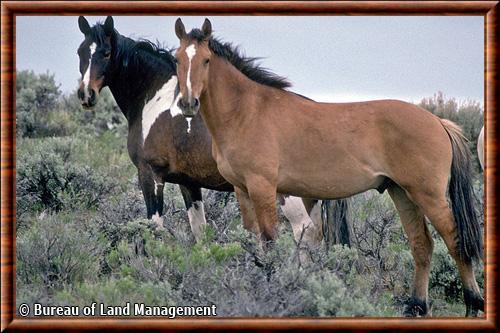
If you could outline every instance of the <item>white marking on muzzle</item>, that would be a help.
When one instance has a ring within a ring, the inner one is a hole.
[[[192,231],[197,241],[199,241],[203,238],[204,229],[207,224],[205,217],[204,206],[203,201],[196,201],[192,203],[192,206],[188,210],[188,216]]]
[[[192,96],[192,87],[190,78],[191,64],[192,60],[196,53],[196,47],[194,44],[190,44],[185,50],[187,56],[189,60],[188,70],[187,75],[186,85],[187,87],[189,100]]]
[[[95,52],[96,48],[96,43],[94,42],[89,46],[90,52],[89,63],[85,73],[82,80],[84,85],[84,93],[86,98],[89,98],[88,85],[89,87],[90,78],[90,74],[92,57]]]

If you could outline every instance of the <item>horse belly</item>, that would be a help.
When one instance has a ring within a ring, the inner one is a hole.
[[[322,199],[338,199],[348,197],[380,186],[386,177],[383,174],[371,171],[360,172],[354,168],[340,172],[332,168],[323,172],[301,173],[294,174],[292,173],[278,175],[278,192],[297,196]]]

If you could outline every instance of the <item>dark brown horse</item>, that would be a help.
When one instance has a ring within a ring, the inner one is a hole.
[[[103,24],[97,24],[91,28],[84,16],[78,19],[79,27],[85,38],[78,50],[82,78],[78,94],[83,106],[90,107],[95,106],[100,90],[107,85],[128,122],[128,151],[131,159],[138,170],[139,182],[145,199],[148,218],[161,216],[163,211],[163,187],[165,182],[179,184],[186,207],[192,231],[198,240],[202,235],[202,228],[206,223],[201,188],[206,188],[221,191],[233,191],[233,186],[221,176],[211,155],[211,137],[200,116],[195,117],[189,122],[183,117],[174,100],[177,84],[175,58],[168,52],[147,41],[135,41],[120,34],[114,29],[113,19],[109,16]],[[310,245],[317,244],[321,239],[321,203],[316,200],[302,200],[292,197],[282,198],[284,212],[291,223],[296,236],[300,234],[303,227],[309,227],[305,237]],[[333,224],[340,230],[348,230],[345,219]],[[345,237],[338,242],[349,243],[348,231],[339,232]],[[288,84],[283,81],[275,81],[276,86],[284,87]],[[330,207],[333,203],[325,202],[325,207]],[[342,209],[343,202],[336,202]]]
[[[484,308],[484,301],[474,276],[472,261],[482,256],[482,237],[474,206],[471,176],[471,154],[459,127],[448,120],[443,120],[412,104],[394,100],[387,100],[353,103],[317,103],[287,91],[253,79],[252,74],[245,71],[234,48],[211,37],[211,23],[206,19],[201,30],[195,29],[188,34],[179,18],[174,29],[181,43],[176,53],[180,92],[177,99],[184,115],[190,117],[196,116],[199,110],[213,138],[212,150],[220,173],[234,185],[242,210],[245,223],[256,225],[266,240],[276,239],[277,217],[275,203],[277,193],[287,193],[303,197],[330,199],[344,198],[370,189],[387,190],[394,202],[409,240],[416,266],[412,301],[407,310],[409,315],[426,315],[428,311],[428,287],[433,241],[426,224],[427,217],[444,240],[459,269],[463,283],[467,315],[475,315]]]

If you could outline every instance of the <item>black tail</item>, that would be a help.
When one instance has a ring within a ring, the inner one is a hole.
[[[482,234],[475,206],[475,197],[472,184],[472,155],[467,144],[467,140],[463,135],[461,130],[457,125],[450,121],[441,119],[441,121],[451,140],[453,154],[449,187],[449,196],[455,221],[457,226],[459,239],[460,253],[462,259],[470,261],[475,260],[479,260],[482,258],[483,250]]]
[[[351,247],[351,242],[350,227],[348,221],[348,203],[347,199],[343,199],[339,200],[325,200],[322,202],[323,230],[323,237],[327,248],[335,244],[342,244]]]

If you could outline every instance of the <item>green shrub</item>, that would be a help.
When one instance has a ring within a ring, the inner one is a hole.
[[[63,290],[56,293],[54,297],[54,303],[60,305],[76,305],[81,307],[90,305],[93,302],[101,303],[107,305],[124,306],[126,302],[137,303],[143,303],[150,306],[163,306],[176,305],[170,300],[172,292],[170,285],[165,281],[158,283],[145,282],[141,283],[135,281],[129,277],[123,277],[118,279],[114,278],[107,280],[96,282],[86,282],[77,284],[72,287],[68,286]]]
[[[100,240],[85,230],[83,226],[74,223],[72,216],[67,214],[51,214],[43,218],[34,220],[29,229],[19,234],[16,241],[16,250],[17,264],[16,271],[17,283],[25,286],[36,285],[48,289],[56,289],[68,284],[73,284],[87,280],[97,279],[100,266],[98,258],[102,256],[103,245]]]
[[[340,276],[344,277],[345,280],[352,276],[358,274],[362,268],[362,263],[359,257],[358,250],[354,248],[351,248],[345,245],[337,244],[332,246],[326,254],[326,260],[325,264],[328,269],[336,272]]]
[[[37,75],[32,71],[18,71],[16,77],[16,126],[17,136],[22,137],[34,137],[54,135],[65,135],[67,130],[63,127],[48,121],[51,113],[56,111],[57,106],[61,93],[58,86],[55,82],[54,75],[48,73]]]
[[[60,211],[64,208],[71,209],[91,209],[96,207],[100,201],[113,190],[115,184],[112,178],[95,171],[89,167],[69,163],[72,147],[70,141],[65,147],[65,140],[52,139],[45,141],[46,145],[34,145],[24,152],[20,150],[17,160],[16,189],[17,217],[28,211],[35,212],[46,210]]]
[[[477,141],[480,131],[484,123],[484,112],[483,108],[479,102],[470,100],[462,101],[458,101],[454,98],[448,98],[440,91],[430,97],[422,99],[418,105],[438,116],[438,117],[448,119],[458,124],[462,129],[465,136],[469,141],[469,146],[471,150],[476,157],[474,161],[476,173],[480,170],[479,162],[476,154]]]
[[[16,129],[17,137],[40,137],[63,136],[71,135],[77,132],[85,132],[94,135],[99,135],[110,130],[117,132],[122,136],[126,135],[127,122],[125,118],[118,108],[110,91],[106,88],[101,91],[97,105],[91,110],[83,109],[75,91],[70,94],[63,95],[55,81],[54,74],[47,73],[37,74],[32,71],[18,71],[16,77]]]
[[[112,272],[127,276],[133,276],[136,281],[149,281],[157,283],[169,279],[174,279],[171,283],[178,283],[177,279],[188,271],[195,271],[226,262],[241,254],[242,250],[238,243],[232,243],[223,245],[213,244],[209,245],[197,244],[190,246],[177,245],[165,231],[154,231],[154,222],[143,220],[143,222],[132,222],[130,227],[134,230],[133,234],[136,238],[131,241],[122,240],[117,244],[116,248],[111,250],[107,257],[108,266],[112,269]],[[140,223],[143,227],[138,226]]]
[[[440,239],[435,242],[429,285],[431,295],[436,299],[443,298],[449,302],[463,302],[463,297],[462,282],[455,262],[450,255],[446,246],[443,241]],[[476,270],[476,279],[481,289],[484,287],[484,269],[482,265],[477,265]]]
[[[324,316],[334,316],[338,317],[349,316],[372,316],[378,314],[372,303],[366,296],[360,293],[354,288],[347,288],[342,280],[337,277],[335,273],[326,271],[314,275],[306,281],[306,287],[302,295],[311,302],[313,315]]]
[[[459,301],[462,297],[461,287],[462,289],[461,280],[456,265],[449,253],[443,241],[440,240],[435,242],[435,244],[432,262],[433,260],[432,268],[429,281],[430,289],[437,297],[444,297],[450,301]]]

